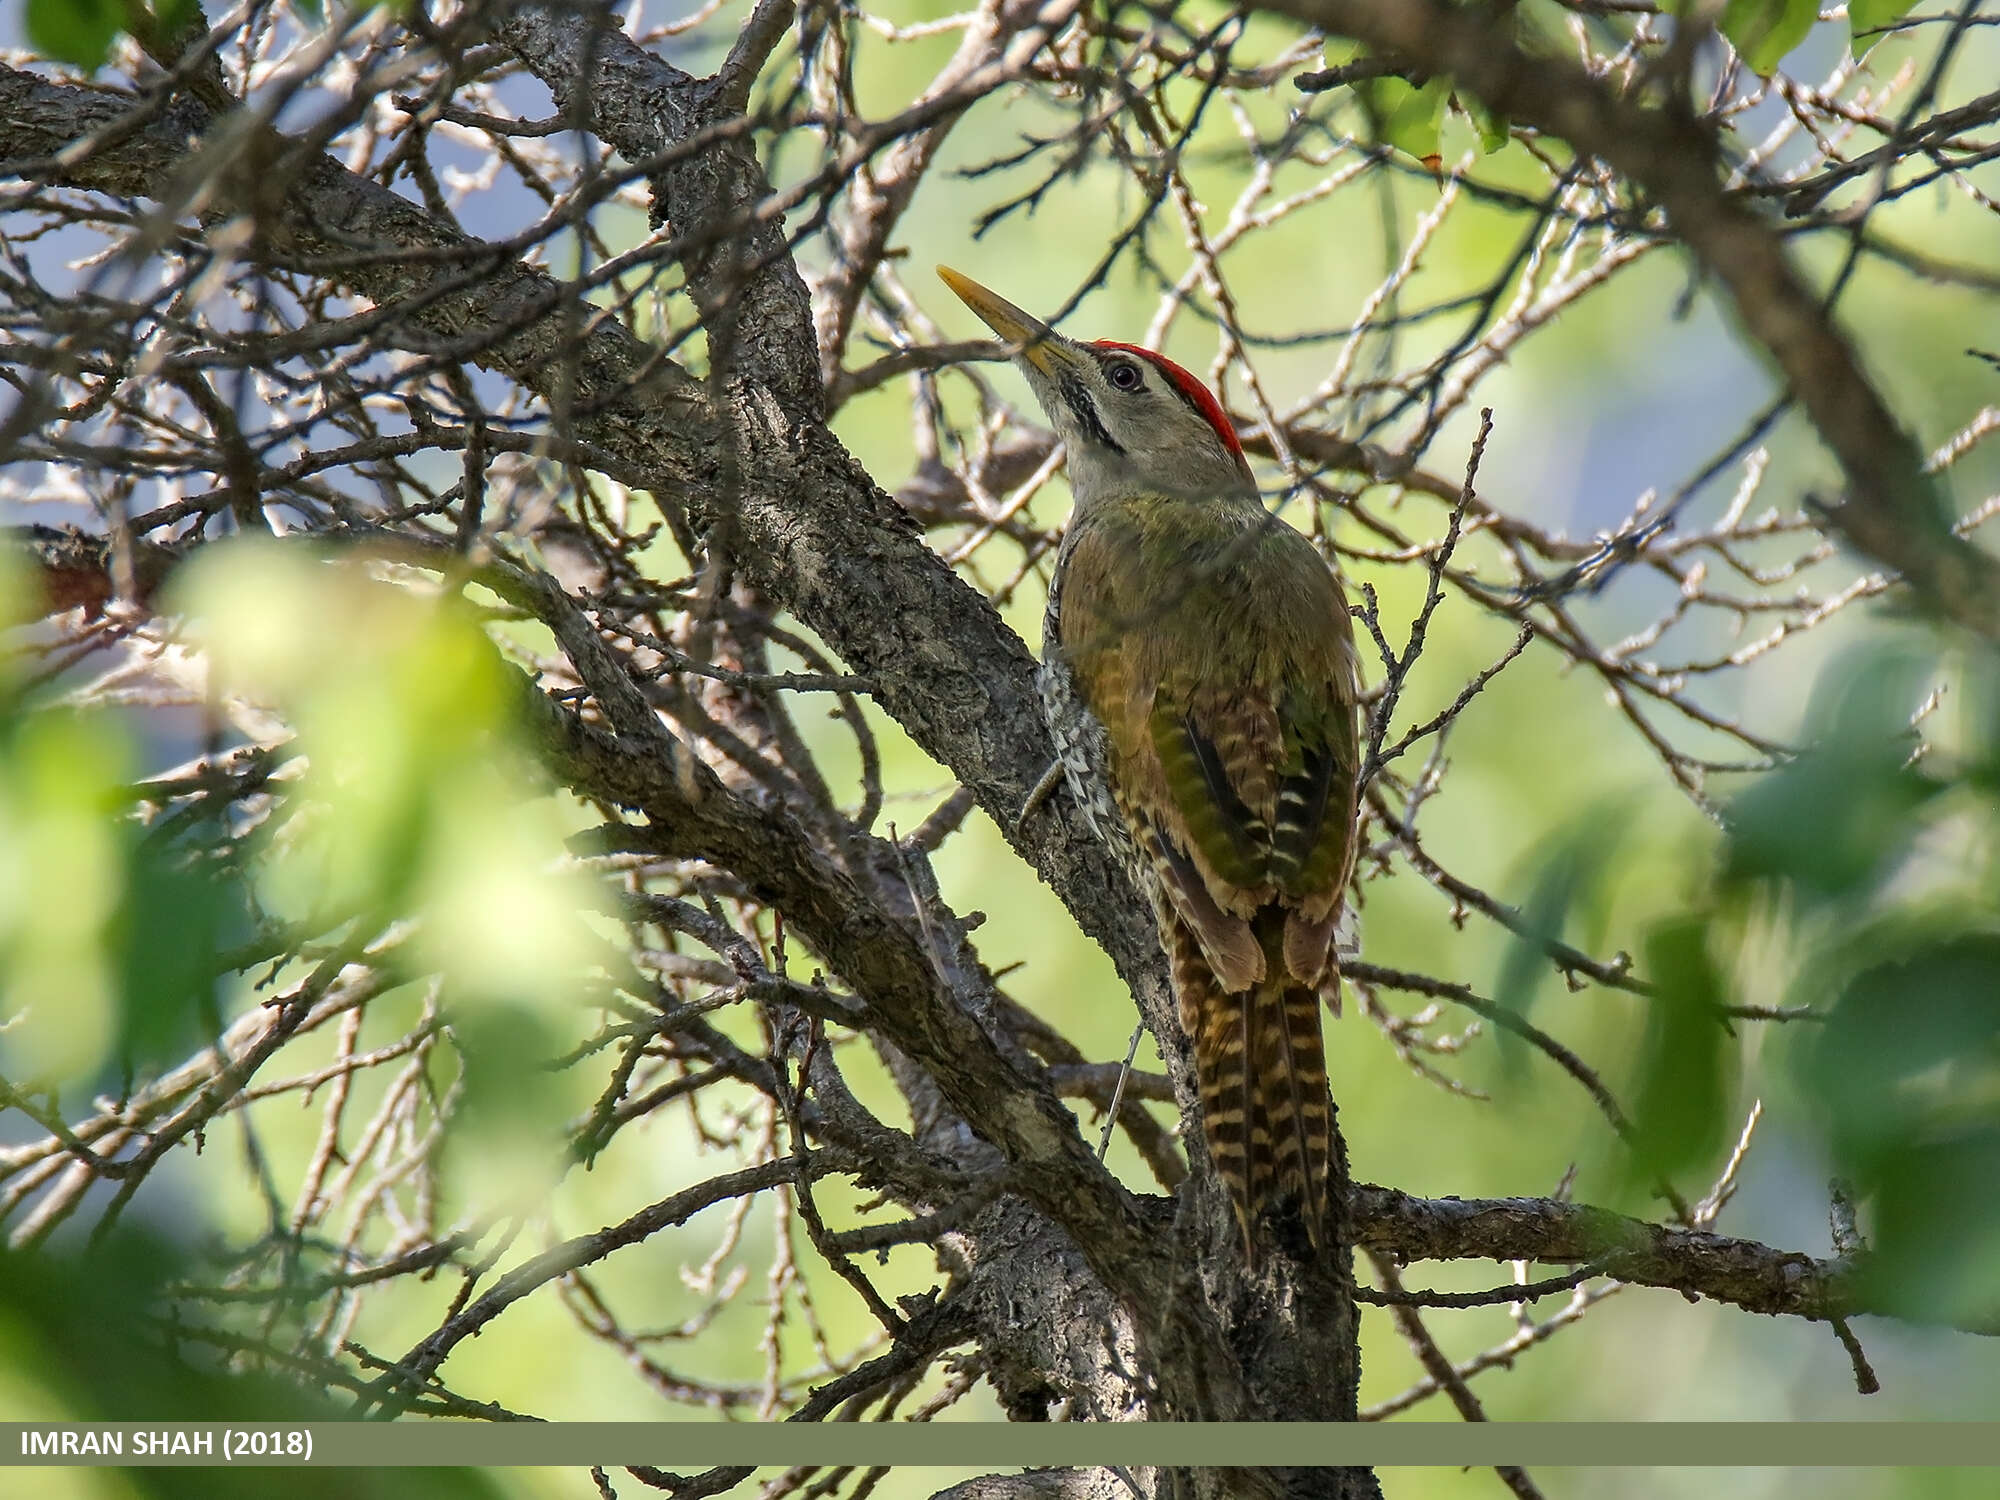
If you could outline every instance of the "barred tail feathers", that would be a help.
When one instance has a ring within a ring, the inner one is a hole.
[[[1331,1144],[1331,1109],[1316,988],[1289,975],[1281,953],[1285,913],[1270,907],[1257,920],[1258,935],[1267,951],[1267,979],[1237,993],[1224,992],[1190,931],[1181,922],[1170,923],[1170,954],[1183,1025],[1195,1043],[1198,1083],[1210,1156],[1232,1200],[1250,1262],[1256,1261],[1256,1226],[1268,1208],[1286,1199],[1294,1203],[1315,1245],[1324,1243]]]

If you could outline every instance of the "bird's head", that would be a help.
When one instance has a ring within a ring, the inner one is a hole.
[[[1113,341],[1072,341],[963,274],[939,266],[940,277],[1014,352],[1014,358],[1067,449],[1070,484],[1078,506],[1135,495],[1215,497],[1236,493],[1255,499],[1256,485],[1233,427],[1216,398],[1199,379],[1157,352]]]

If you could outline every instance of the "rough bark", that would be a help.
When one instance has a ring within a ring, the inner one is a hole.
[[[261,251],[276,265],[329,276],[371,300],[411,342],[470,356],[574,410],[573,438],[617,474],[683,506],[698,531],[727,526],[739,571],[877,684],[877,701],[957,776],[1120,966],[1165,1050],[1185,1113],[1193,1114],[1191,1081],[1146,908],[1062,797],[1022,822],[1016,814],[1054,756],[1033,683],[1033,657],[987,602],[943,564],[819,419],[813,333],[790,260],[752,225],[744,251],[704,263],[761,310],[718,383],[695,382],[605,318],[574,328],[558,284],[331,161],[273,139],[261,154],[291,162],[290,189],[263,206]],[[757,893],[788,913],[834,971],[878,1005],[881,1031],[929,1073],[957,1115],[1015,1164],[1019,1189],[1047,1217],[1030,1226],[1016,1213],[994,1221],[1000,1253],[966,1236],[995,1346],[1021,1346],[1010,1312],[1033,1297],[1047,1317],[1022,1362],[1074,1369],[1089,1408],[1108,1414],[1244,1419],[1352,1415],[1359,1378],[1353,1305],[1323,1266],[1279,1261],[1278,1281],[1249,1282],[1231,1255],[1205,1254],[1201,1273],[1176,1258],[1090,1154],[1062,1104],[1002,1056],[976,1020],[993,997],[951,993],[910,931],[779,817],[736,801],[660,729],[602,652],[595,672],[587,627],[558,629],[629,744],[551,709],[543,728],[557,774],[577,790],[645,811],[657,853],[704,857],[766,878]],[[560,90],[596,55],[589,88],[558,97],[587,103],[597,127],[636,162],[658,157],[705,123],[706,81],[692,79],[569,11],[520,6],[501,34]],[[73,185],[144,197],[210,128],[199,105],[183,101],[137,132],[121,129],[132,103],[0,69],[0,150],[9,159],[49,157],[93,135],[105,143],[70,153],[61,175]],[[753,159],[717,166],[727,144],[659,167],[655,180],[675,227],[723,221],[769,192]],[[1229,1216],[1204,1169],[1189,1190],[1195,1243],[1224,1244]],[[1147,1354],[1136,1369],[1104,1331],[1123,1320]],[[546,593],[532,602],[548,620],[566,609]],[[213,200],[202,218],[220,224],[231,205]],[[1061,1269],[1079,1251],[1092,1275]],[[665,749],[680,779],[660,775]]]

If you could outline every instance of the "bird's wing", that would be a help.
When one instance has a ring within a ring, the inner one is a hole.
[[[1116,532],[1087,529],[1077,536],[1066,570],[1061,632],[1089,706],[1110,732],[1114,788],[1176,911],[1194,931],[1227,990],[1237,991],[1263,978],[1268,965],[1249,919],[1271,903],[1291,910],[1284,948],[1287,969],[1302,982],[1316,982],[1324,970],[1351,855],[1357,749],[1355,665],[1350,623],[1337,581],[1304,537],[1278,525],[1257,560],[1262,610],[1254,616],[1224,610],[1198,620],[1159,615],[1158,599],[1122,598]]]
[[[1273,828],[1270,879],[1287,898],[1310,911],[1337,902],[1352,868],[1353,832],[1359,768],[1358,684],[1353,677],[1351,643],[1342,660],[1321,663],[1322,671],[1289,685],[1279,708],[1285,757],[1278,774],[1277,807]]]
[[[1203,847],[1216,874],[1238,886],[1213,894],[1224,908],[1249,911],[1272,904],[1285,910],[1284,966],[1292,978],[1313,986],[1330,974],[1334,929],[1352,863],[1359,758],[1358,667],[1348,609],[1337,579],[1307,539],[1275,522],[1263,534],[1251,562],[1257,605],[1254,626],[1233,649],[1231,620],[1217,620],[1224,644],[1205,662],[1206,679],[1188,692],[1185,721],[1174,727],[1204,772],[1198,789],[1180,782],[1183,803],[1197,792],[1221,811],[1220,821],[1238,856],[1234,871],[1216,861],[1222,851],[1213,838]],[[1198,836],[1219,819],[1188,815],[1188,827]],[[1155,725],[1170,729],[1156,704]]]
[[[1273,697],[1255,684],[1170,668],[1158,682],[1148,723],[1148,741],[1162,768],[1164,786],[1190,854],[1198,857],[1213,894],[1222,904],[1238,907],[1260,904],[1254,896],[1269,884],[1280,770],[1285,760],[1282,726]]]
[[[1217,874],[1185,826],[1184,800],[1199,809],[1203,801],[1177,792],[1170,780],[1185,777],[1178,756],[1171,768],[1162,760],[1150,722],[1163,687],[1157,665],[1161,620],[1156,599],[1144,597],[1131,565],[1132,535],[1117,524],[1099,520],[1074,524],[1058,569],[1061,593],[1054,635],[1084,705],[1104,726],[1108,750],[1106,770],[1121,816],[1144,853],[1164,899],[1193,932],[1225,987],[1238,991],[1264,977],[1265,956],[1241,910],[1228,910],[1216,897],[1232,884]]]
[[[1293,916],[1286,942],[1287,968],[1300,980],[1315,982],[1324,966],[1334,921],[1351,867],[1358,741],[1352,680],[1303,672],[1268,688],[1259,685],[1161,682],[1149,720],[1150,739],[1172,807],[1154,821],[1181,830],[1188,860],[1217,907],[1245,918],[1274,903]]]
[[[1175,654],[1165,670],[1152,724],[1163,755],[1191,758],[1200,780],[1180,778],[1176,790],[1204,793],[1217,809],[1227,839],[1248,857],[1245,874],[1292,902],[1313,905],[1340,886],[1350,834],[1345,822],[1359,765],[1356,707],[1359,685],[1351,622],[1338,580],[1305,537],[1273,520],[1245,561],[1247,609],[1222,611],[1197,623],[1205,649]],[[1191,675],[1174,670],[1191,663]]]

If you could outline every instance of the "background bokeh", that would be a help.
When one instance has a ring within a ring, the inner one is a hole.
[[[359,1038],[400,1033],[425,1003],[418,975],[463,964],[459,982],[490,989],[491,1042],[461,1071],[436,1063],[429,1086],[465,1090],[471,1120],[440,1218],[500,1199],[535,1201],[550,1238],[606,1225],[719,1169],[678,1112],[621,1133],[588,1172],[557,1173],[550,1142],[592,1102],[591,1079],[533,1065],[588,1035],[567,980],[616,929],[561,913],[590,899],[535,884],[582,810],[461,772],[503,728],[480,691],[475,627],[446,621],[406,685],[383,695],[362,631],[316,658],[314,621],[344,607],[396,634],[398,662],[431,625],[384,617],[377,596],[300,601],[309,583],[254,564],[186,582],[189,613],[251,610],[266,654],[243,689],[359,758],[347,781],[317,753],[329,814],[273,843],[264,868],[212,877],[261,882],[262,900],[311,902],[337,876],[358,884],[343,899],[392,903],[466,903],[459,949],[413,956],[408,991],[389,993]],[[115,786],[186,758],[213,729],[198,716],[100,710],[54,728],[35,695],[11,703],[0,773],[0,925],[15,1004],[33,987],[61,1024],[0,1035],[0,1058],[57,1072],[74,1102],[176,1056],[201,1022],[160,1020],[146,987],[175,934],[143,925],[148,899],[199,914],[202,891],[156,891],[127,840],[89,851],[76,829],[117,809]],[[1723,838],[1586,676],[1533,649],[1477,699],[1452,734],[1449,775],[1425,814],[1427,845],[1443,864],[1507,902],[1526,903],[1558,850],[1589,849],[1587,888],[1559,915],[1565,938],[1595,955],[1634,953],[1666,918],[1716,906]],[[1565,310],[1487,379],[1476,402],[1495,412],[1480,490],[1540,526],[1582,537],[1615,527],[1645,490],[1671,491],[1735,436],[1774,385],[1685,260],[1663,248]],[[1865,1398],[1829,1329],[1629,1287],[1475,1387],[1494,1419],[1870,1420],[2000,1418],[2000,1341],[1875,1317],[1854,1322],[1883,1387]],[[1353,1008],[1329,1035],[1334,1086],[1357,1177],[1429,1196],[1544,1196],[1575,1166],[1575,1197],[1644,1213],[1648,1198],[1585,1095],[1547,1063],[1475,1029],[1440,1065],[1464,1091],[1419,1078]],[[1026,177],[964,174],[1049,121],[1027,96],[986,100],[957,131],[902,236],[908,280],[952,337],[979,333],[922,268],[949,261],[1027,307],[1053,310],[1091,270],[1132,191],[1122,171],[1091,164],[979,238],[973,221]],[[978,813],[935,859],[948,903],[987,914],[978,948],[1012,993],[1098,1060],[1122,1057],[1134,1013],[1108,962]],[[1797,1061],[1806,1030],[1744,1024],[1714,1074],[1730,1125],[1678,1178],[1691,1195],[1704,1189],[1755,1100],[1763,1116],[1718,1231],[1825,1256],[1832,1147]],[[755,1389],[772,1356],[758,1294],[715,1300],[733,1273],[764,1276],[777,1226],[764,1199],[737,1225],[715,1208],[596,1267],[592,1278],[637,1322],[660,1328],[706,1318],[676,1350],[690,1376]],[[2000,371],[1964,356],[1966,344],[2000,340],[1990,299],[1869,259],[1841,309],[1869,370],[1926,449],[2000,402]],[[211,1398],[118,1370],[117,1318],[143,1308],[57,1279],[0,1288],[0,1415],[12,1420],[138,1416]],[[258,1111],[254,1147],[217,1131],[202,1155],[176,1152],[122,1216],[139,1290],[166,1259],[258,1234],[271,1191],[292,1192],[320,1117],[287,1101]],[[453,1387],[544,1418],[699,1421],[712,1414],[665,1401],[551,1296],[519,1304],[451,1357]],[[1703,703],[1784,742],[1810,733],[1809,703],[1897,653],[1954,682],[1977,680],[1923,627],[1878,608],[1851,611],[1699,689]],[[1346,200],[1277,225],[1233,262],[1245,327],[1342,326],[1385,272],[1383,219]],[[1995,1476],[1948,1470],[1536,1471],[1550,1496],[1968,1498],[1993,1494]],[[1401,877],[1370,882],[1359,926],[1364,957],[1494,988],[1515,944],[1491,924],[1458,921],[1436,890]],[[1647,1004],[1635,995],[1565,984],[1540,965],[1516,999],[1629,1097],[1647,1081]],[[1404,699],[1412,722],[1439,709],[1513,638],[1512,622],[1450,596]],[[1881,209],[1876,224],[1948,261],[2000,266],[2000,216],[1941,185]],[[1455,209],[1423,260],[1427,298],[1482,285],[1522,231],[1505,205],[1470,200]],[[838,431],[891,488],[911,467],[907,394],[888,386],[846,407]],[[434,1326],[451,1286],[406,1284],[371,1302],[350,1337],[392,1355]],[[1798,930],[1776,923],[1729,981],[1744,1003],[1806,1004]],[[952,41],[865,42],[863,108],[886,109],[922,88]],[[951,783],[878,714],[890,823],[916,824]],[[1772,433],[1764,497],[1781,506],[1834,484],[1833,466],[1794,415]],[[1151,292],[1117,272],[1063,324],[1078,336],[1137,338],[1155,313]],[[1669,593],[1657,578],[1624,575],[1576,607],[1603,639],[1649,623]],[[1365,1312],[1363,1405],[1390,1398],[1422,1373],[1383,1313]],[[179,1492],[132,1473],[12,1471],[45,1500]],[[870,1325],[852,1291],[805,1259],[799,1273],[831,1347],[850,1346]],[[422,815],[424,853],[388,855],[368,844],[369,801],[386,783]],[[1221,122],[1188,170],[1212,213],[1232,201],[1246,166]],[[1505,1307],[1434,1315],[1432,1329],[1460,1359],[1509,1336]],[[525,1470],[463,1481],[509,1496],[589,1496],[594,1485],[578,1471]],[[2000,27],[1967,41],[1940,102],[1982,93],[2000,73]],[[1489,1472],[1385,1471],[1398,1499],[1498,1493]],[[1387,221],[1406,236],[1442,191],[1419,169],[1384,174]],[[1415,571],[1355,565],[1399,630],[1420,603]],[[1260,353],[1261,377],[1281,405],[1323,374],[1310,354]],[[1951,473],[1960,511],[2000,489],[2000,447],[1988,444]],[[1786,62],[1798,76],[1821,76],[1848,43],[1844,24],[1828,20]],[[837,787],[853,784],[852,741],[810,709],[802,716]],[[1937,712],[1960,742],[1984,742],[1991,698],[1954,691]],[[467,220],[493,234],[538,211],[502,182]],[[1409,1283],[1466,1290],[1494,1283],[1496,1267],[1419,1265]],[[847,1076],[893,1122],[894,1096],[860,1046],[846,1049]],[[929,1255],[903,1247],[877,1276],[893,1292],[931,1285]],[[903,1469],[873,1490],[885,1500],[927,1495],[965,1473]],[[1214,333],[1183,318],[1164,346],[1196,370],[1215,354]],[[1477,162],[1486,181],[1539,180],[1517,144]],[[1462,411],[1431,448],[1433,468],[1463,460],[1475,419]],[[99,892],[72,930],[51,929],[52,891]],[[1006,617],[1037,641],[1040,578],[1014,593]],[[776,1330],[787,1361],[810,1365],[813,1335],[797,1315]],[[42,1251],[80,1256],[94,1218],[86,1207]],[[1954,896],[1954,921],[1991,923],[1991,887]],[[1933,857],[1985,871],[1983,830]],[[729,12],[675,60],[712,65]],[[245,983],[212,997],[225,1021],[264,998]],[[901,25],[946,13],[917,0],[874,8]],[[0,1111],[0,1150],[40,1133],[19,1114]],[[469,895],[428,864],[496,872]],[[1453,116],[1442,143],[1448,161],[1472,145],[1472,125]],[[991,1419],[996,1406],[978,1389],[944,1419]],[[1112,1163],[1135,1186],[1151,1181],[1122,1138]],[[1825,275],[1840,247],[1809,240],[1800,258]],[[987,376],[1024,413],[1033,405],[1017,375]],[[858,1219],[859,1196],[828,1186],[827,1211]],[[1067,503],[1059,482],[1033,502],[1045,522]],[[468,849],[462,841],[497,825],[510,846]],[[332,1042],[323,1035],[289,1061],[302,1074]],[[1690,514],[1713,515],[1728,498],[1728,476]],[[457,1493],[439,1476],[408,1493]],[[1435,1401],[1405,1419],[1443,1419]]]

